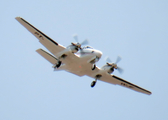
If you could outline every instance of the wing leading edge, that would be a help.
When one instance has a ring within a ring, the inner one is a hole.
[[[86,75],[95,79],[96,77],[94,76],[99,75],[101,75],[100,79],[99,77],[98,80],[102,80],[101,81],[109,83],[115,85],[119,85],[130,89],[135,91],[149,95],[153,94],[149,91],[130,82],[127,81],[114,75],[112,75],[104,71],[97,67],[95,67],[97,68],[93,71],[88,72]]]
[[[153,94],[151,92],[147,90],[132,83],[125,80],[114,75],[110,75],[110,73],[108,76],[108,72],[107,74],[105,74],[99,79],[102,81],[117,85],[118,85],[131,89],[135,91],[149,95]]]
[[[136,85],[125,80],[114,75],[112,75],[112,79],[115,79],[116,80],[118,85],[131,89],[135,91],[139,92],[149,95],[153,94],[151,92],[143,88]]]
[[[28,22],[22,18],[20,17],[16,17],[15,19],[21,24],[30,32],[38,39],[39,39],[39,42],[45,46],[53,55],[55,55],[60,52],[66,49],[64,48],[66,47],[64,47],[60,45],[49,37],[35,27]]]
[[[59,44],[46,35],[42,32],[36,28],[28,22],[22,18],[20,17],[16,17],[15,19],[21,24],[30,32],[38,39],[39,39],[39,42],[45,46],[52,54],[58,58],[65,52],[68,50],[63,46]],[[67,55],[68,55],[68,59],[66,60],[61,61],[64,62],[65,64],[69,64],[73,61],[72,60],[75,62],[79,61],[79,57],[70,52],[68,52]]]

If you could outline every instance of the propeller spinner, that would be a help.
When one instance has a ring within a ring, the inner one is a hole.
[[[81,51],[82,49],[82,47],[80,46],[89,44],[89,41],[86,39],[81,43],[78,42],[78,37],[76,33],[74,36],[73,34],[73,36],[77,43],[72,43],[74,42],[71,43],[72,45],[77,47],[78,50],[78,47]]]
[[[122,58],[119,56],[118,56],[115,63],[112,63],[111,59],[108,57],[105,58],[105,59],[107,63],[106,62],[107,65],[112,67],[114,69],[118,70],[120,74],[121,73],[122,74],[124,70],[120,67],[116,65],[121,61]]]

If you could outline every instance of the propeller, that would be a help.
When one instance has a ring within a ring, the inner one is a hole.
[[[89,44],[89,41],[86,39],[81,43],[78,42],[78,35],[76,34],[74,35],[73,36],[73,37],[76,41],[78,43],[72,43],[74,42],[71,43],[72,45],[77,47],[78,48],[82,50],[81,46]]]
[[[116,65],[121,61],[122,58],[119,56],[117,58],[115,63],[112,63],[111,59],[107,56],[105,59],[105,61],[108,63],[105,63],[109,66],[110,66],[115,69],[119,71],[118,72],[122,74],[124,70],[120,67]]]

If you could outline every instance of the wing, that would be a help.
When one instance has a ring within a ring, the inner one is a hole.
[[[117,82],[115,83],[119,85],[133,90],[139,92],[149,95],[153,94],[149,91],[143,88],[136,85],[125,80],[114,75],[111,75],[112,79],[110,80],[114,80]],[[102,79],[103,81],[103,78]]]
[[[115,85],[119,85],[133,90],[139,92],[149,95],[153,94],[149,91],[136,85],[125,80],[114,75],[112,75],[108,73],[103,71],[97,67],[95,71],[94,69],[95,72],[91,72],[91,70],[89,74],[88,72],[87,75],[95,79],[96,74],[97,75],[101,75],[101,77],[97,80],[100,80],[104,82],[110,83]]]
[[[65,47],[64,47],[60,45],[49,37],[39,30],[32,25],[22,18],[20,17],[16,17],[16,20],[21,24],[30,32],[38,39],[39,39],[39,42],[45,46],[53,55],[55,55],[64,50],[65,50]]]
[[[61,57],[58,55],[62,55],[64,52],[68,51],[67,49],[53,40],[42,32],[36,28],[28,22],[22,18],[20,17],[16,17],[16,20],[21,24],[30,32],[38,39],[39,39],[39,42],[45,46],[54,56],[59,57]],[[72,60],[73,62],[77,62],[79,61],[79,57],[70,52],[68,52],[67,55],[68,56],[67,59],[63,60],[62,61],[66,64],[71,64]]]

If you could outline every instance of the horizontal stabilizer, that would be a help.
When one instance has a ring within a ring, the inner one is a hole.
[[[43,57],[50,62],[50,63],[55,64],[57,63],[58,59],[49,53],[45,51],[42,49],[37,49],[36,52],[37,52]]]

